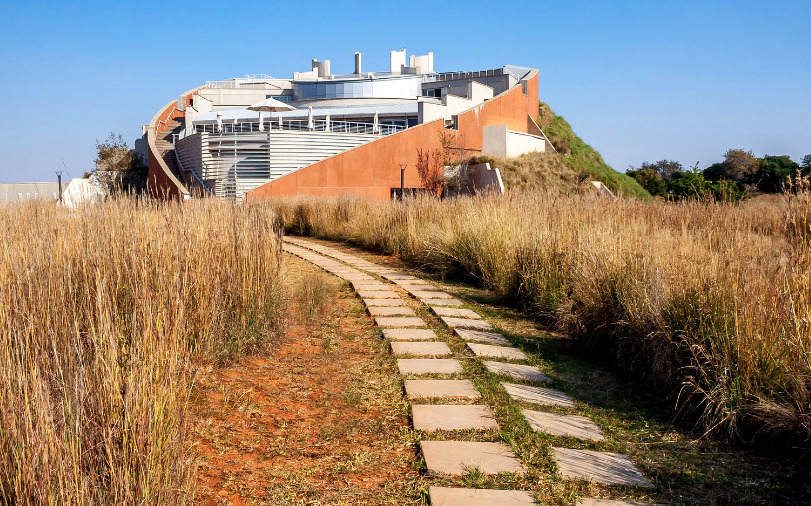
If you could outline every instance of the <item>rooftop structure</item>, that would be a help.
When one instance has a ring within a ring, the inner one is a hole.
[[[209,82],[186,93],[163,108],[144,129],[149,161],[149,188],[154,194],[167,196],[214,195],[225,199],[308,193],[322,195],[356,193],[378,200],[391,198],[401,187],[401,173],[409,190],[422,187],[416,169],[417,149],[440,149],[450,138],[453,145],[470,153],[489,153],[505,156],[522,152],[551,150],[551,146],[533,121],[538,109],[537,69],[511,66],[472,72],[435,73],[433,52],[422,56],[407,56],[405,50],[390,52],[390,68],[385,72],[363,72],[360,52],[356,54],[353,74],[331,75],[329,60],[311,60],[310,71],[294,73],[292,80],[261,75]],[[258,112],[255,106],[264,101],[280,105],[269,112]]]

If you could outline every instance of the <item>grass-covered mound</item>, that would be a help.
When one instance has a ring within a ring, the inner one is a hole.
[[[606,164],[599,153],[575,134],[570,124],[562,117],[555,114],[546,103],[540,102],[539,107],[539,114],[536,121],[555,148],[562,163],[581,179],[588,179],[600,181],[620,196],[635,197],[647,200],[651,198],[650,194],[634,179],[624,174],[618,172]]]

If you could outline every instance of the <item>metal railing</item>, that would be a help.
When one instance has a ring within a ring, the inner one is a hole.
[[[387,124],[379,123],[379,124],[360,122],[330,121],[328,125],[326,120],[314,120],[311,129],[308,120],[281,120],[281,127],[278,121],[268,121],[264,123],[265,131],[276,130],[309,131],[376,135],[387,136],[404,130],[408,127],[402,125]],[[179,134],[178,139],[182,139],[189,135],[205,132],[217,134],[250,133],[260,132],[258,121],[247,121],[245,122],[223,122],[220,130],[216,124],[198,124],[187,128]]]

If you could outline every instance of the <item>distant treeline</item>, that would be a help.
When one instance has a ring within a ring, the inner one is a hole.
[[[679,162],[664,159],[654,163],[643,162],[640,168],[631,166],[625,173],[633,178],[652,195],[675,200],[690,198],[714,198],[719,200],[734,201],[760,193],[776,193],[787,189],[791,178],[799,173],[803,176],[811,175],[811,154],[804,156],[800,163],[795,162],[788,156],[765,156],[759,159],[752,152],[741,149],[730,149],[725,153],[723,162],[716,163],[702,170],[698,169],[698,163],[686,171]]]

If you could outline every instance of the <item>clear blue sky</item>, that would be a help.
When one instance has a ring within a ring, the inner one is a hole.
[[[665,158],[703,167],[720,160],[726,148],[751,148],[756,155],[787,154],[797,161],[811,150],[811,1],[553,2],[531,1],[353,2],[207,2],[1,2],[0,25],[0,182],[51,180],[64,161],[70,177],[78,177],[93,166],[95,140],[120,132],[131,144],[158,109],[183,92],[205,82],[257,73],[290,78],[293,72],[308,70],[310,58],[331,59],[333,72],[352,72],[354,51],[362,51],[366,70],[386,70],[389,50],[407,48],[409,55],[434,51],[437,71],[486,69],[511,64],[540,68],[542,98],[617,170]]]

